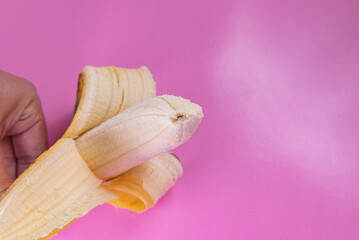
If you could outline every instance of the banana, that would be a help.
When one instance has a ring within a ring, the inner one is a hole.
[[[75,115],[69,127],[63,137],[75,139],[82,134],[129,107],[137,104],[156,95],[156,90],[155,83],[151,74],[147,67],[142,67],[138,69],[131,69],[119,68],[111,66],[107,67],[98,67],[86,66],[80,74],[78,81],[78,88],[75,109]]]
[[[157,155],[176,148],[190,138],[198,126],[203,116],[201,107],[183,98],[166,95],[162,95],[145,101],[128,109],[87,132],[76,139],[76,145],[79,152],[95,175],[104,180],[113,178],[123,173],[133,167]]]
[[[103,181],[96,177],[83,161],[76,148],[74,139],[61,139],[47,151],[43,153],[29,169],[16,180],[8,191],[2,197],[0,201],[0,239],[5,240],[31,240],[45,237],[59,229],[62,229],[71,222],[87,213],[93,208],[110,200],[118,197],[115,194],[100,187]]]
[[[108,202],[119,207],[141,212],[153,206],[173,185],[182,174],[182,166],[175,156],[166,152],[185,142],[195,131],[203,116],[201,107],[182,98],[166,95],[155,97],[155,84],[151,74],[147,68],[127,69],[112,67],[104,67],[98,68],[87,66],[80,75],[74,118],[63,138],[38,158],[34,164],[17,179],[0,200],[0,240],[23,239],[47,239],[55,235],[96,206]]]
[[[102,184],[103,187],[117,194],[120,198],[112,199],[109,203],[119,207],[138,212],[142,212],[154,206],[159,199],[173,186],[178,178],[182,176],[183,170],[178,158],[174,155],[169,153],[165,153],[155,157],[133,168],[116,178],[108,182]]]
[[[102,123],[100,119],[106,120],[115,116],[117,112],[121,112],[134,105],[156,95],[156,88],[152,75],[146,67],[138,69],[128,69],[112,67],[96,67],[86,66],[80,75],[78,83],[77,99],[75,109],[75,116],[70,126],[66,132],[64,137],[76,138],[87,130],[92,128]],[[115,206],[135,210],[129,207],[133,205],[123,204],[132,201],[135,191],[132,195],[128,193],[126,196],[122,190],[120,198],[109,202]],[[147,171],[141,172],[140,169],[148,169],[155,165],[142,164],[146,167],[136,167],[136,172],[139,178],[147,179],[145,185],[149,185],[153,182],[147,175],[151,172]],[[171,159],[170,154],[166,154],[170,157],[154,157],[150,162],[163,162],[163,159]],[[116,180],[106,184],[108,189],[113,189],[117,187]],[[147,209],[152,206],[143,199]],[[137,72],[140,77],[141,81],[137,78],[133,77]],[[88,113],[97,116],[97,119],[87,115]],[[115,110],[107,111],[104,109],[117,109]],[[164,187],[158,186],[159,190]],[[108,86],[114,86],[115,89],[112,88]],[[130,91],[131,88],[136,90]]]

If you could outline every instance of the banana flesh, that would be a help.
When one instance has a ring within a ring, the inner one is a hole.
[[[201,107],[183,98],[166,95],[162,95],[145,101],[128,109],[98,126],[85,133],[76,140],[76,145],[80,154],[86,162],[95,175],[104,180],[113,178],[123,173],[133,167],[159,154],[164,153],[177,147],[190,138],[198,126],[203,116]]]
[[[69,127],[63,137],[68,138],[76,138],[82,134],[129,107],[137,104],[156,95],[156,90],[155,83],[151,74],[147,67],[142,67],[138,69],[131,69],[119,68],[111,66],[107,67],[98,67],[86,66],[79,76],[77,97],[75,111],[75,115]]]
[[[138,212],[142,212],[154,206],[159,199],[173,186],[178,178],[182,176],[183,170],[178,158],[172,154],[168,153],[164,153],[149,160],[133,168],[116,178],[106,183],[102,184],[103,187],[117,194],[120,197],[108,202],[116,206]]]
[[[97,178],[87,166],[77,151],[74,140],[70,139],[61,139],[47,151],[43,153],[31,167],[20,176],[1,199],[0,204],[0,239],[5,240],[31,240],[46,237],[57,229],[62,229],[71,222],[89,212],[91,209],[112,199],[117,198],[117,196],[111,192],[99,187],[102,183],[101,179]]]

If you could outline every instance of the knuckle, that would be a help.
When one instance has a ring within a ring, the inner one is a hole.
[[[34,93],[37,97],[37,92],[36,88],[34,84],[28,80],[21,78],[20,80],[19,78],[20,84],[19,84],[21,87],[22,91],[24,91],[27,95],[29,94],[34,95]]]
[[[37,93],[35,85],[31,82],[27,80],[26,81],[26,85],[25,85],[28,91],[31,91],[29,92],[37,94],[36,91]]]

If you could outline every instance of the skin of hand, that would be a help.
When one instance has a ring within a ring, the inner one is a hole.
[[[48,142],[46,125],[40,101],[35,88],[31,82],[0,70],[0,197],[17,177],[32,164],[39,155],[48,148]]]

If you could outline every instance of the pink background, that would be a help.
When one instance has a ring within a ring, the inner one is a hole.
[[[104,1],[45,0],[39,1],[0,1],[0,68],[28,79],[36,85],[43,104],[51,144],[62,135],[71,120],[75,98],[77,75],[85,65],[135,67],[147,64],[157,81],[159,94],[167,93],[186,97],[203,106],[205,117],[197,132],[190,141],[176,150],[184,165],[184,175],[155,208],[141,215],[103,205],[95,209],[57,236],[55,240],[136,239],[223,239],[304,240],[359,239],[359,65],[359,1],[304,0],[300,1],[275,0],[213,1],[204,0]]]

